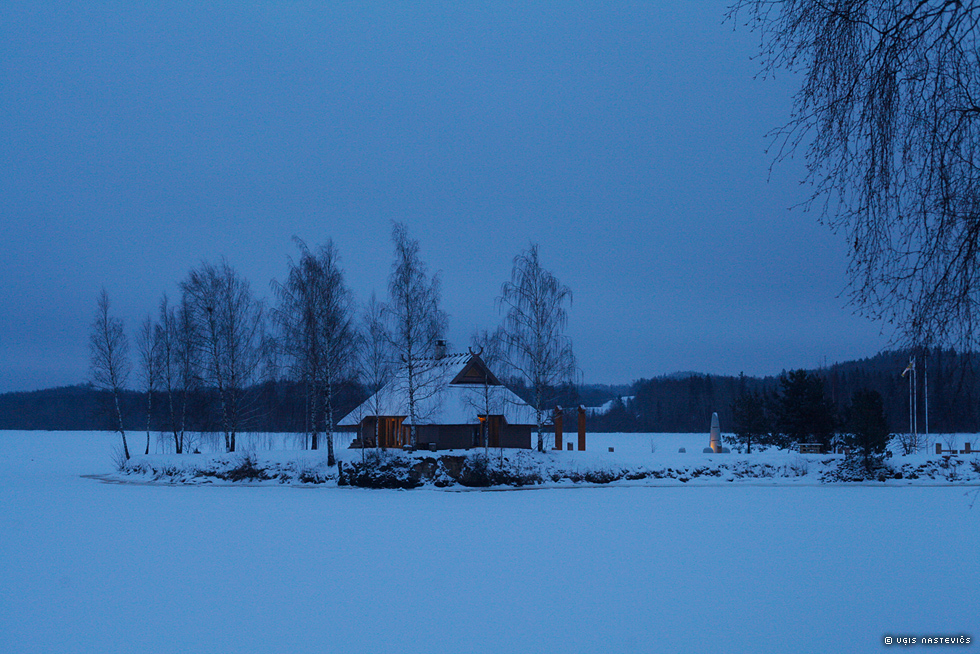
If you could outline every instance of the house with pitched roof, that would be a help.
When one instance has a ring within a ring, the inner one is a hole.
[[[435,356],[421,361],[416,372],[415,395],[416,400],[415,427],[418,449],[461,449],[487,446],[492,447],[531,448],[531,431],[536,423],[534,409],[504,385],[492,372],[477,352],[471,351],[465,354],[443,354],[439,347]],[[360,444],[399,449],[411,444],[412,423],[409,408],[407,371],[402,367],[387,385],[339,421],[338,427],[356,428]]]

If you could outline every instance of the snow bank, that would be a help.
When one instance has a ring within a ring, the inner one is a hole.
[[[589,437],[589,445],[597,451],[553,451],[542,453],[520,450],[471,450],[424,452],[337,450],[338,466],[327,466],[325,452],[302,450],[248,450],[238,453],[134,456],[112,479],[120,481],[196,484],[246,483],[251,484],[353,486],[380,488],[536,487],[543,488],[585,484],[651,485],[764,483],[789,485],[870,482],[898,485],[925,484],[980,485],[980,454],[945,457],[920,453],[910,456],[892,456],[869,474],[858,459],[837,455],[816,455],[774,450],[753,453],[717,454],[702,452],[704,435],[671,434],[667,435],[602,434]]]

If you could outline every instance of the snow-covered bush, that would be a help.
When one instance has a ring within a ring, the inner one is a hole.
[[[267,474],[266,469],[258,466],[255,454],[251,452],[245,452],[240,458],[237,466],[229,470],[225,473],[225,478],[231,481],[254,481],[271,479],[272,477]]]

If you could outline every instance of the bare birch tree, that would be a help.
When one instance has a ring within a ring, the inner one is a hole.
[[[167,295],[163,294],[159,306],[159,317],[155,328],[159,345],[159,358],[160,380],[167,403],[168,427],[174,438],[175,453],[181,454],[181,450],[176,427],[176,414],[174,402],[174,394],[176,382],[176,336],[172,324],[175,320]]]
[[[189,396],[195,384],[196,376],[195,341],[189,308],[185,301],[177,307],[170,306],[168,298],[165,294],[160,301],[159,320],[156,326],[159,355],[159,369],[160,379],[167,402],[167,415],[176,453],[181,454],[184,449],[184,436]]]
[[[272,288],[279,301],[273,312],[274,319],[280,328],[282,350],[289,360],[293,376],[303,384],[305,390],[307,419],[306,426],[311,449],[318,449],[319,403],[321,396],[318,387],[318,372],[321,368],[322,352],[319,324],[320,313],[318,293],[316,289],[320,275],[320,268],[316,259],[301,240],[295,239],[300,250],[299,262],[288,259],[289,268],[285,282],[272,281]]]
[[[359,367],[361,379],[369,396],[368,407],[375,419],[375,447],[380,449],[379,430],[379,419],[384,402],[384,390],[391,380],[392,374],[392,358],[390,346],[390,339],[387,333],[381,304],[377,300],[376,296],[373,292],[363,312],[361,335],[362,341],[360,349]]]
[[[334,438],[334,408],[338,383],[353,376],[356,365],[357,334],[354,322],[356,314],[353,295],[346,285],[337,250],[329,239],[327,244],[318,248],[317,255],[322,273],[318,290],[321,303],[320,337],[323,345],[323,362],[320,385],[324,402],[324,430],[328,452],[328,465],[335,465]]]
[[[253,294],[249,283],[236,272],[225,260],[216,265],[205,262],[197,269],[193,270],[182,284],[196,329],[206,376],[217,392],[226,451],[235,452],[237,433],[243,428],[247,413],[245,392],[254,381],[261,360],[260,339],[262,331],[263,307]]]
[[[950,343],[971,350],[976,344],[975,327],[980,303],[980,4],[948,0],[735,0],[731,16],[761,31],[763,56],[767,70],[786,69],[800,74],[801,83],[788,124],[775,133],[781,159],[803,148],[808,166],[808,180],[816,189],[808,201],[836,231],[846,233],[850,247],[849,275],[852,299],[865,315],[895,324],[910,346]]]
[[[91,326],[90,341],[90,373],[93,384],[99,389],[111,393],[116,428],[122,439],[124,456],[127,461],[130,457],[120,402],[120,396],[130,373],[129,345],[121,319],[110,316],[110,300],[104,287],[98,297],[96,314]]]
[[[160,376],[160,366],[162,362],[160,355],[161,343],[159,335],[161,330],[155,329],[152,318],[147,315],[141,325],[136,336],[136,344],[138,364],[138,376],[141,389],[146,393],[146,443],[145,454],[149,454],[150,437],[152,420],[153,394],[156,391]]]
[[[261,361],[259,377],[262,390],[261,394],[265,401],[263,407],[266,417],[267,424],[274,429],[274,418],[281,410],[283,403],[282,383],[283,377],[282,350],[282,340],[275,330],[275,325],[267,324],[260,339]]]
[[[498,304],[505,313],[504,322],[507,366],[530,387],[536,418],[538,438],[537,451],[544,451],[544,425],[548,407],[555,396],[555,387],[573,379],[577,370],[571,340],[564,334],[567,323],[566,303],[570,304],[572,300],[571,290],[562,284],[548,271],[541,267],[537,244],[532,244],[529,249],[515,257],[510,281],[503,284]]]
[[[504,395],[502,391],[503,386],[492,385],[489,377],[485,377],[483,384],[477,385],[471,392],[469,402],[484,418],[481,422],[482,439],[486,455],[488,455],[489,446],[490,416],[503,414],[505,407]],[[500,370],[505,358],[506,339],[503,330],[499,327],[493,331],[484,330],[476,332],[472,335],[470,353],[478,358],[491,370]]]
[[[186,293],[174,315],[173,327],[175,331],[178,379],[180,384],[180,403],[179,430],[175,428],[179,435],[175,434],[178,453],[186,451],[188,443],[186,436],[189,406],[192,394],[201,385],[201,364],[198,329],[194,321],[192,308]]]
[[[306,383],[313,450],[318,448],[318,421],[322,421],[322,427],[328,450],[328,466],[335,463],[333,435],[334,425],[334,406],[337,384],[353,374],[357,342],[354,320],[355,313],[353,296],[345,282],[336,248],[330,240],[313,253],[300,239],[295,239],[300,251],[299,262],[288,261],[290,269],[285,283],[273,282],[273,289],[280,301],[274,315],[283,332],[283,346],[293,361],[297,376]]]
[[[440,309],[441,285],[438,273],[429,276],[427,267],[420,257],[418,241],[410,238],[404,224],[394,223],[392,233],[395,255],[389,280],[389,301],[384,308],[392,352],[401,363],[400,378],[407,396],[412,446],[417,446],[417,423],[421,419],[420,404],[440,390],[427,382],[426,367],[432,363],[425,361],[433,355],[436,341],[442,339],[448,324],[447,315]]]

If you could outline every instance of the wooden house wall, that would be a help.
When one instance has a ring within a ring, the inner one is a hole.
[[[501,447],[531,449],[531,444],[532,426],[528,425],[504,425],[501,431]]]
[[[462,425],[421,425],[417,427],[418,446],[423,449],[429,448],[429,443],[435,443],[437,449],[468,449],[476,447],[483,447],[481,425],[477,424],[466,424]],[[490,447],[520,448],[530,449],[532,425],[519,425],[497,424],[490,440]],[[383,418],[379,434],[380,446],[390,448],[399,448],[410,442],[410,426],[401,424],[404,418]],[[361,421],[359,435],[363,442],[374,444],[375,428],[375,418],[368,417]]]
[[[403,422],[404,418],[398,417],[394,418],[380,417],[380,425],[376,428],[376,417],[366,417],[361,422],[359,428],[359,437],[362,443],[367,443],[371,446],[379,445],[385,448],[399,448],[407,443]],[[375,443],[376,432],[379,443]]]

